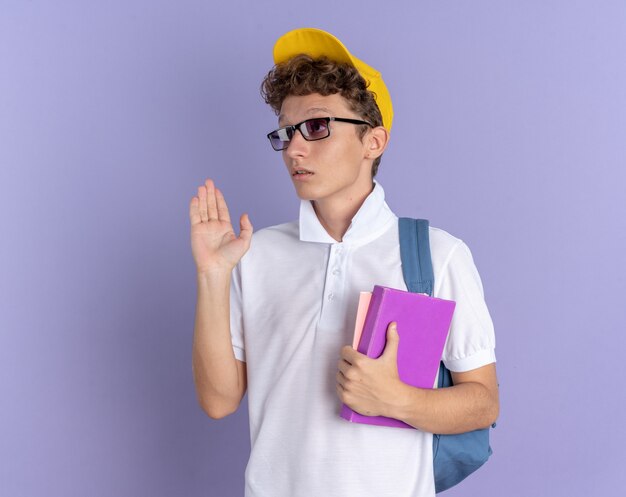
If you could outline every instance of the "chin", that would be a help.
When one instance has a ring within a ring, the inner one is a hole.
[[[296,190],[296,193],[299,199],[301,200],[310,201],[314,201],[318,199],[318,197],[314,195],[310,195],[304,194]]]
[[[320,192],[316,192],[313,188],[308,187],[305,185],[294,185],[295,192],[300,200],[306,200],[313,201],[318,199],[322,196]]]

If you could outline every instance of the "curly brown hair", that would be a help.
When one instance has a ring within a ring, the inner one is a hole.
[[[300,54],[282,63],[275,65],[268,73],[261,84],[261,94],[264,100],[274,111],[278,115],[285,99],[289,96],[303,96],[315,93],[325,96],[339,93],[347,100],[349,107],[365,121],[370,122],[374,127],[383,125],[382,117],[375,100],[375,94],[367,89],[367,83],[354,66],[349,64],[336,62],[325,57],[313,58],[305,54]],[[366,125],[360,125],[356,127],[358,136],[361,140],[370,127]],[[372,178],[376,175],[382,155],[373,161],[372,168]]]

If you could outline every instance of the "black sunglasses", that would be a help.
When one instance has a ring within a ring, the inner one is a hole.
[[[286,150],[296,131],[299,130],[305,140],[310,141],[320,140],[330,136],[330,129],[329,125],[330,121],[342,122],[373,127],[371,124],[365,121],[352,119],[331,117],[319,117],[306,120],[294,125],[286,126],[270,132],[267,136],[274,150],[279,151]]]

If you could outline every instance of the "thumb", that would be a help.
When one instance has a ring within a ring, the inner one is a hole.
[[[240,237],[246,241],[249,242],[252,236],[253,231],[253,227],[251,222],[247,213],[240,216]]]
[[[391,356],[395,358],[397,356],[397,352],[399,343],[399,335],[397,331],[397,322],[393,322],[389,324],[387,330],[386,339],[386,343],[383,355],[387,355]]]

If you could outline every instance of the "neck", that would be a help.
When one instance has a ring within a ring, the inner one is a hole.
[[[324,228],[331,237],[337,241],[341,242],[353,219],[365,200],[374,188],[373,182],[371,188],[363,193],[355,195],[350,195],[346,198],[325,201],[321,200],[311,201],[318,219]]]

